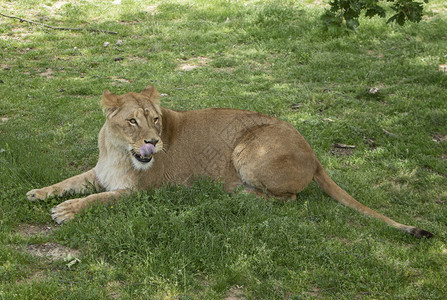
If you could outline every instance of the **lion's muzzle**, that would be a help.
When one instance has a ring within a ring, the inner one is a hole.
[[[153,144],[151,143],[147,143],[140,147],[140,155],[143,157],[150,157],[154,152],[155,154],[155,148]]]
[[[147,143],[140,147],[139,152],[138,154],[137,151],[133,149],[131,149],[131,154],[132,152],[133,157],[135,157],[139,162],[146,163],[150,162],[152,159],[152,154],[156,153],[155,152],[155,148],[153,144],[149,143]]]

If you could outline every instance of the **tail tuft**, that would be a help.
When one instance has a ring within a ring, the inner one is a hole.
[[[414,227],[408,232],[411,234],[415,237],[418,238],[432,238],[434,235],[432,233],[422,229]]]

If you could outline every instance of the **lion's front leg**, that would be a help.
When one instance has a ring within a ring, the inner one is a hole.
[[[30,201],[43,200],[47,198],[57,196],[61,196],[66,193],[70,193],[74,194],[85,193],[89,189],[93,187],[97,189],[101,187],[100,186],[96,178],[94,168],[88,171],[79,175],[74,176],[56,184],[46,187],[39,189],[34,189],[25,194]]]
[[[87,208],[89,204],[96,203],[107,203],[111,201],[116,200],[121,196],[130,192],[130,190],[114,190],[116,191],[104,192],[90,195],[84,198],[80,198],[68,200],[56,206],[52,210],[52,218],[59,224],[67,221],[73,219],[76,214]]]

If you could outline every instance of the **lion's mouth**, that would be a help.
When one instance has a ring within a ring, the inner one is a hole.
[[[146,163],[150,162],[152,159],[152,155],[146,156],[144,157],[139,154],[133,149],[132,148],[131,153],[135,159],[137,159],[139,162]]]

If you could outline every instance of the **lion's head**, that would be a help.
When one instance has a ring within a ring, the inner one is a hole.
[[[128,152],[136,169],[144,170],[148,168],[152,165],[153,159],[152,155],[163,150],[163,143],[161,139],[162,125],[162,114],[159,102],[159,94],[153,86],[149,86],[140,93],[131,92],[123,95],[116,95],[108,91],[104,92],[101,103],[106,116],[106,123],[113,139],[114,145]]]

